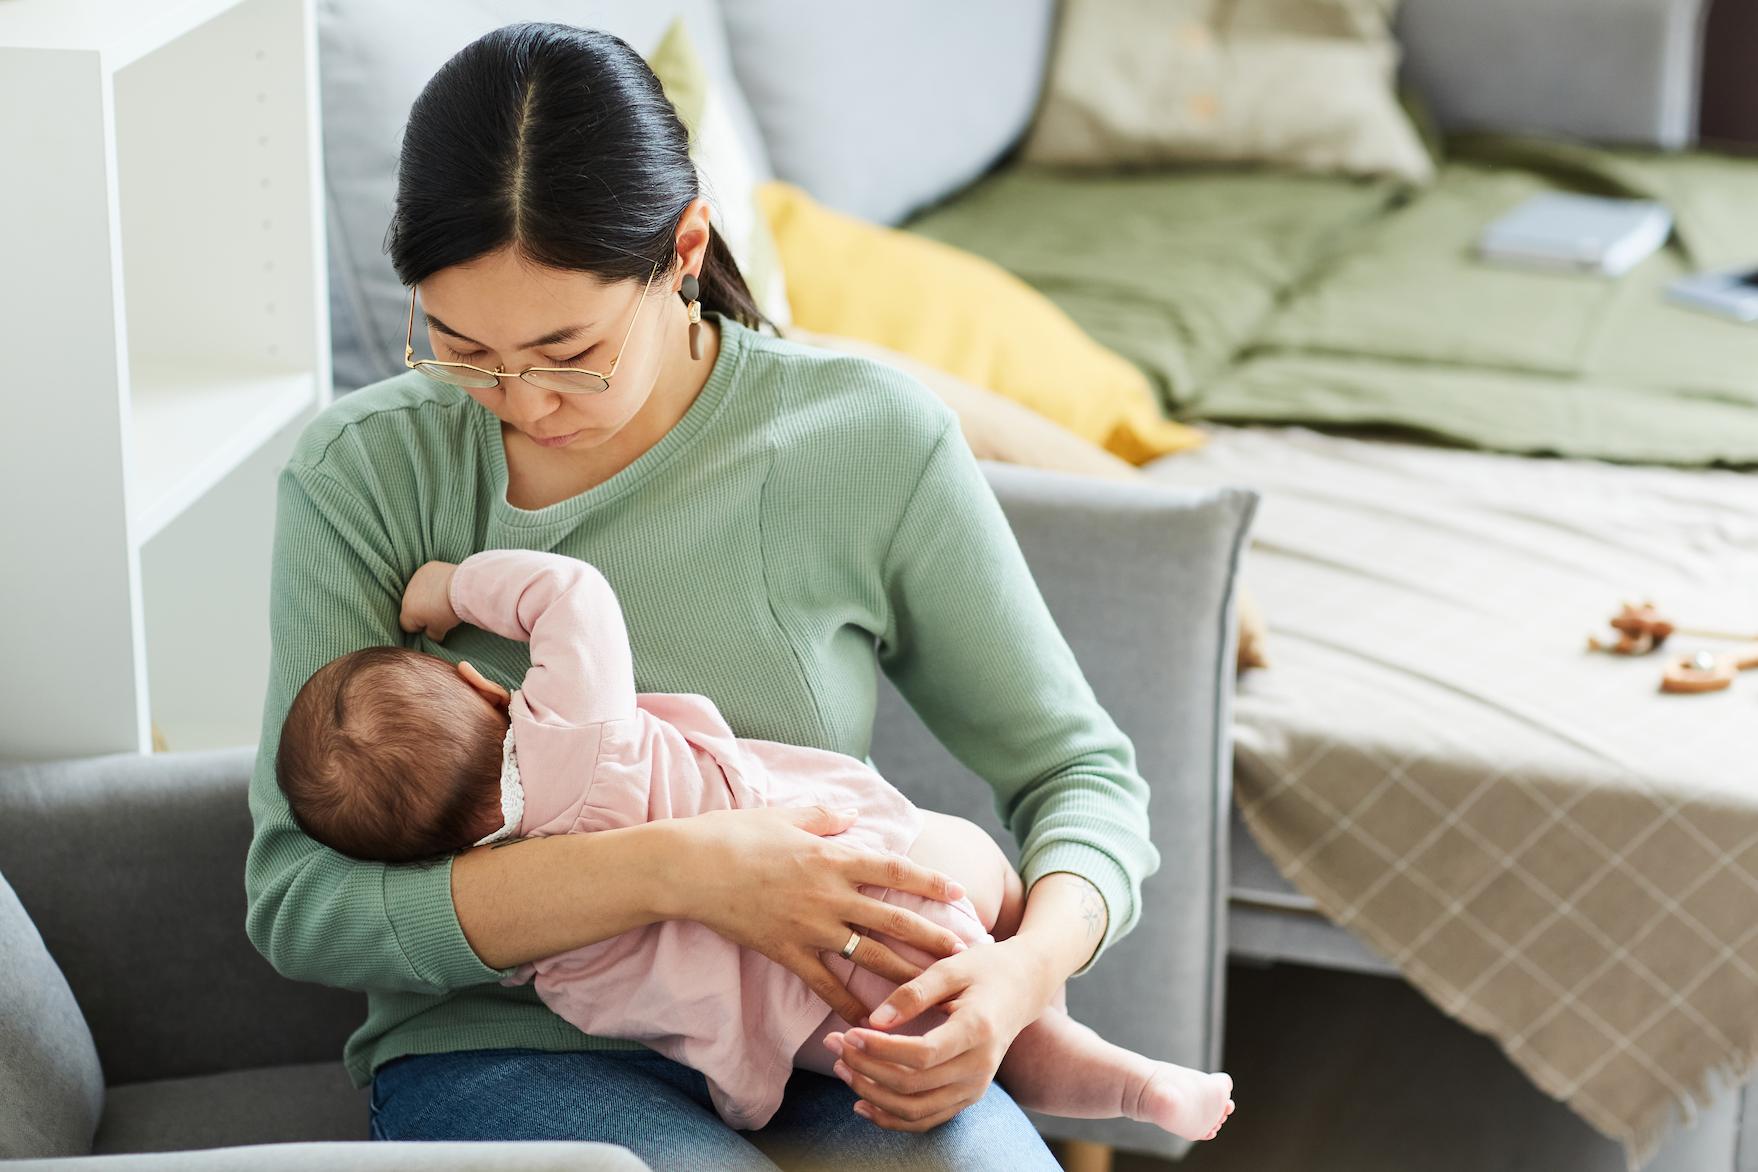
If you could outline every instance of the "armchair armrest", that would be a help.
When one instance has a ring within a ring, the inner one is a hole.
[[[245,936],[244,860],[252,831],[246,795],[255,755],[254,745],[199,752],[112,755],[0,767],[0,865],[67,979],[90,1027],[108,1082],[119,1083],[297,1062],[334,1061],[348,1035],[366,1015],[362,995],[284,979],[271,968]]]
[[[1405,55],[1405,72],[1447,130],[1495,130],[1560,134],[1591,141],[1634,143],[1675,148],[1695,142],[1701,79],[1701,47],[1708,0],[1405,0],[1396,29]]]
[[[1071,1013],[1098,1031],[1157,1057],[1211,1069],[1219,1061],[1223,999],[1231,766],[1230,720],[1235,643],[1234,578],[1257,497],[1243,489],[1190,489],[1155,483],[1100,480],[980,460],[1053,616],[1099,700],[1135,746],[1138,769],[1151,786],[1150,824],[1163,864],[1144,884],[1139,925],[1068,989]],[[987,786],[947,752],[881,674],[872,752],[875,767],[923,806],[983,824],[1016,859],[1015,845],[1002,827]],[[1096,1140],[1134,1151],[1181,1156],[1189,1143],[1129,1120],[1034,1119],[1045,1135]]]
[[[224,1172],[245,1166],[257,1172],[328,1172],[340,1168],[369,1172],[647,1172],[649,1166],[624,1147],[604,1143],[534,1142],[335,1143],[292,1143],[186,1151],[25,1161],[8,1165],[9,1172]]]

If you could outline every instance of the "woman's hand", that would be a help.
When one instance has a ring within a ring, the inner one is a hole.
[[[918,977],[900,987],[880,1009],[896,1007],[895,1017],[876,1012],[872,1024],[889,1028],[914,1017],[931,1006],[940,1005],[949,1013],[946,1022],[919,1036],[887,1034],[876,1029],[853,1029],[826,1039],[840,1060],[837,1072],[862,1099],[855,1111],[883,1128],[919,1133],[940,1124],[983,1096],[1016,1035],[1044,1011],[1058,984],[1040,951],[1018,936],[1006,940],[977,945],[958,955],[935,962]]]
[[[439,642],[461,622],[450,601],[449,588],[457,564],[440,561],[430,561],[423,564],[411,578],[405,589],[399,619],[400,629],[410,633],[424,633],[435,642]]]
[[[1106,931],[1109,914],[1101,894],[1087,879],[1062,871],[1041,877],[1031,888],[1016,934],[933,963],[918,977],[899,986],[872,1015],[872,1026],[828,1035],[825,1043],[841,1059],[836,1072],[861,1098],[855,1112],[886,1129],[920,1132],[942,1123],[984,1095],[1014,1037],[1045,1010],[1069,975],[1090,959]],[[948,1020],[918,1037],[882,1033],[936,1005],[944,1007]]]
[[[672,903],[664,917],[697,920],[740,946],[756,950],[795,973],[844,1020],[859,1024],[869,1011],[828,968],[825,955],[837,955],[855,930],[863,937],[850,960],[896,983],[906,982],[923,972],[868,935],[876,931],[944,958],[966,947],[954,933],[913,912],[857,891],[861,884],[888,888],[946,902],[962,897],[962,887],[948,877],[898,856],[839,841],[835,836],[856,822],[858,813],[815,806],[714,811],[663,823],[687,839],[675,856],[679,861]]]

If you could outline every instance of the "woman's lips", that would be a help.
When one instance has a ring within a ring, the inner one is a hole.
[[[582,433],[578,430],[571,433],[552,438],[531,437],[543,447],[554,448],[563,446]]]

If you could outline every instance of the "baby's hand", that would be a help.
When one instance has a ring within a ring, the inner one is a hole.
[[[412,633],[424,632],[435,642],[441,641],[460,621],[450,601],[449,588],[457,564],[430,560],[421,566],[410,579],[404,593],[399,620],[402,630]]]

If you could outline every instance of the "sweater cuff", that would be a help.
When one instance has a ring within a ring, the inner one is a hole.
[[[468,605],[461,605],[461,597],[459,589],[459,579],[472,572],[465,569],[471,559],[467,557],[455,565],[453,573],[447,582],[447,601],[460,620],[471,625],[480,625],[467,613]]]
[[[448,857],[443,863],[391,865],[383,867],[383,891],[386,914],[397,943],[411,972],[419,979],[441,990],[495,982],[514,973],[514,967],[498,970],[486,965],[471,948],[457,919],[451,891],[452,859]]]
[[[1099,944],[1087,961],[1069,976],[1078,977],[1089,971],[1106,949],[1133,926],[1137,915],[1135,887],[1128,874],[1113,856],[1099,848],[1083,842],[1065,840],[1051,843],[1023,863],[1022,879],[1027,891],[1044,875],[1059,872],[1071,873],[1093,884],[1107,907],[1107,926]]]

